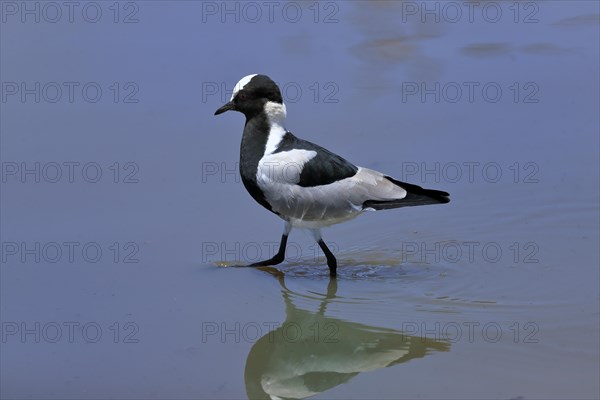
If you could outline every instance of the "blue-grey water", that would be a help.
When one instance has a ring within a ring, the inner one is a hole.
[[[573,398],[592,399],[600,397],[599,290],[599,3],[594,1],[368,2],[213,2],[185,1],[79,2],[0,2],[1,139],[0,396],[7,399],[61,399],[422,398]],[[413,183],[450,192],[451,204],[370,213],[323,232],[339,262],[339,279],[330,281],[323,254],[304,231],[292,231],[286,262],[274,268],[234,268],[274,255],[283,224],[248,196],[236,171],[244,116],[233,113],[213,117],[240,78],[250,73],[266,73],[281,85],[288,110],[287,128],[302,138],[317,142],[356,163]]]

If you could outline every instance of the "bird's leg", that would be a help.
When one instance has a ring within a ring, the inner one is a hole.
[[[332,252],[331,252],[322,238],[320,230],[316,229],[311,231],[315,238],[321,249],[325,255],[327,260],[327,264],[329,268],[331,277],[336,277],[337,273],[337,261],[335,257]]]
[[[336,277],[337,273],[336,271],[337,267],[337,262],[335,257],[331,251],[329,249],[323,240],[322,239],[318,241],[318,243],[325,255],[327,260],[327,264],[329,268],[331,277]]]
[[[281,240],[279,249],[277,254],[270,259],[257,262],[249,265],[250,267],[266,266],[277,265],[284,261],[286,247],[288,235],[283,234]]]
[[[291,229],[291,225],[289,222],[285,222],[284,231],[282,235],[280,244],[279,249],[276,255],[275,255],[270,259],[257,262],[249,265],[250,267],[269,266],[275,265],[279,264],[284,261],[287,242],[288,236]]]

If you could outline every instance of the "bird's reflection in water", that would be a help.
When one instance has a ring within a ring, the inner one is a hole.
[[[321,300],[317,311],[313,312],[298,308],[292,303],[291,292],[285,285],[283,274],[274,268],[265,267],[261,269],[277,277],[281,286],[286,309],[286,320],[274,330],[261,337],[253,346],[246,360],[245,373],[245,382],[247,394],[250,399],[294,399],[305,398],[327,390],[343,383],[362,372],[375,370],[406,362],[412,359],[421,358],[434,351],[449,351],[449,343],[404,334],[400,331],[370,326],[326,316],[327,305],[335,299],[337,288],[337,279],[330,279],[325,298]]]

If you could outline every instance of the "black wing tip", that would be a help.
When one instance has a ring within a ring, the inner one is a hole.
[[[434,198],[439,197],[441,201],[443,197],[449,197],[450,195],[449,193],[444,191],[433,189],[426,189],[414,184],[409,183],[400,181],[393,178],[389,176],[385,176],[385,178],[409,192],[420,195],[424,195],[429,196]],[[450,202],[447,198],[445,202]]]
[[[363,208],[371,208],[378,210],[397,208],[401,207],[440,204],[445,204],[450,202],[449,193],[444,191],[432,189],[425,189],[417,185],[402,182],[388,176],[384,177],[393,183],[401,187],[407,191],[407,196],[401,199],[385,201],[371,200],[365,201],[363,204]]]
[[[390,200],[367,200],[362,204],[363,209],[371,208],[377,210],[381,210],[405,207],[426,205],[445,204],[449,203],[450,199],[445,196],[437,196],[435,197],[431,196],[415,195],[409,192],[406,197],[402,199]]]
[[[450,202],[449,193],[444,191],[434,190],[429,189],[425,189],[423,190],[429,193],[428,195],[433,198],[437,200],[442,204],[445,204]]]
[[[446,204],[450,202],[450,198],[446,196],[442,197],[440,197],[435,200],[437,200],[439,204]]]

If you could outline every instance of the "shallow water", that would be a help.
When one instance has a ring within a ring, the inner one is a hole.
[[[102,19],[92,24],[76,11],[71,24],[66,8],[56,23],[50,8],[40,10],[40,23],[21,15],[21,3],[3,2],[0,38],[2,95],[0,155],[2,160],[0,305],[1,317],[1,398],[353,398],[599,398],[599,206],[599,7],[597,2],[483,2],[470,13],[461,2],[438,2],[408,2],[364,2],[278,3],[271,20],[262,3],[232,3],[229,15],[221,2],[122,2],[118,12],[101,2]],[[274,255],[283,224],[249,198],[235,171],[243,122],[241,115],[212,116],[242,75],[265,72],[281,84],[288,108],[288,129],[362,165],[423,186],[449,191],[451,204],[369,213],[323,232],[338,261],[338,280],[330,280],[323,255],[307,233],[292,231],[285,263],[269,268],[234,267]],[[94,103],[92,90],[99,86],[103,95]],[[53,82],[64,89],[56,102]],[[76,87],[70,102],[68,86]],[[259,18],[252,7],[263,7]]]

